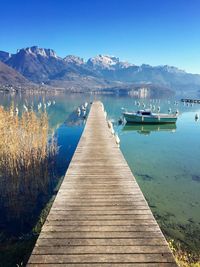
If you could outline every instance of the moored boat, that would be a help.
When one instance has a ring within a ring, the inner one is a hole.
[[[170,114],[158,113],[154,113],[150,110],[140,110],[136,112],[124,112],[123,115],[127,123],[146,123],[151,124],[149,123],[156,124],[175,123],[176,123],[178,116],[178,114]]]

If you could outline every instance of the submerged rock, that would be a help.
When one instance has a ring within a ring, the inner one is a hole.
[[[200,176],[198,175],[192,175],[192,180],[198,182],[200,182]]]
[[[140,177],[145,181],[150,181],[154,179],[153,177],[147,174],[139,174]]]

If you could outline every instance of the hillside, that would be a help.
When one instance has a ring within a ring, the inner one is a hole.
[[[0,60],[0,85],[24,85],[28,84],[28,82],[26,78],[24,77],[19,73],[13,69],[2,62]]]
[[[11,54],[0,50],[0,60],[9,66],[13,69],[12,74],[10,72],[2,74],[1,80],[7,81],[11,81],[8,75],[15,76],[17,82],[17,72],[21,73],[20,79],[18,73],[18,82],[23,81],[26,79],[39,85],[44,84],[73,91],[102,90],[120,88],[130,88],[134,89],[136,84],[151,90],[166,92],[172,91],[180,93],[187,92],[196,92],[200,90],[200,75],[195,74],[191,74],[172,66],[162,65],[164,66],[152,66],[145,64],[139,66],[126,62],[120,61],[120,59],[116,57],[107,55],[99,55],[85,61],[81,58],[73,55],[69,55],[63,58],[57,56],[54,50],[50,49],[40,48],[36,46],[19,49],[16,54]]]

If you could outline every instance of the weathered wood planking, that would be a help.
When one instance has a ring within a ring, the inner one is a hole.
[[[114,137],[111,133],[106,121],[101,102],[94,102],[91,107],[85,128],[77,148],[56,198],[38,239],[27,266],[37,266],[41,267],[54,266],[76,266],[111,267],[109,266],[122,267],[134,266],[149,267],[163,266],[161,267],[177,266],[165,239],[140,189],[115,141]]]

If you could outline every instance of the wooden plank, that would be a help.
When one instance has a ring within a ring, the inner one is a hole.
[[[51,211],[47,218],[47,221],[52,220],[69,220],[67,221],[74,220],[80,221],[85,220],[96,221],[96,220],[100,221],[111,220],[122,220],[126,219],[130,220],[139,219],[153,219],[153,215],[151,214],[146,214],[124,215],[125,214],[121,215],[88,215],[82,214],[84,215],[76,214],[68,214],[70,215],[62,214],[52,214],[52,212]]]
[[[98,215],[104,216],[102,215],[144,215],[142,214],[146,215],[151,214],[150,210],[146,208],[147,209],[131,210],[111,210],[98,211],[100,210],[95,211],[91,210],[85,211],[78,211],[70,210],[65,211],[61,210],[53,210],[51,211],[51,215],[62,215],[60,214],[67,215],[89,215],[93,216]]]
[[[137,245],[128,246],[126,245],[111,246],[107,245],[103,246],[96,245],[98,246],[74,246],[70,245],[66,246],[67,245],[61,246],[56,246],[56,247],[52,245],[51,247],[35,247],[35,248],[32,254],[35,255],[54,255],[55,253],[59,255],[76,254],[95,254],[98,250],[98,254],[139,254],[137,253],[143,254],[150,253],[154,254],[163,253],[168,253],[168,246],[166,245],[153,245],[155,246]]]
[[[131,225],[156,225],[155,220],[151,219],[133,219],[131,220],[101,220],[91,221],[85,220],[81,221],[73,220],[75,221],[63,220],[48,220],[46,223],[46,225],[56,226],[57,225],[64,225],[73,226],[77,225],[81,226],[83,225],[88,226],[90,225],[95,226],[99,226],[99,225],[103,226],[107,226],[112,225],[112,226],[116,225],[120,226]]]
[[[154,224],[155,225],[147,225],[149,226],[144,225],[140,225],[134,226],[136,225],[119,226],[115,225],[115,227],[111,226],[86,226],[74,225],[76,226],[61,225],[56,227],[49,225],[45,225],[43,228],[43,232],[69,232],[67,231],[74,232],[112,232],[114,227],[115,232],[129,232],[134,231],[132,232],[144,231],[146,232],[159,231],[159,229],[158,225]]]
[[[91,263],[89,264],[96,263],[141,263],[161,263],[165,262],[170,263],[175,261],[172,257],[171,253],[161,253],[155,254],[157,253],[149,254],[84,254],[86,255],[80,254],[58,255],[59,254],[53,255],[42,255],[36,254],[38,255],[32,254],[32,255],[30,259],[30,262],[35,263],[67,263],[65,264],[74,263]]]
[[[93,231],[87,232],[77,232],[79,231],[73,232],[69,232],[71,231],[65,232],[48,232],[42,231],[40,235],[41,238],[58,238],[56,239],[63,238],[98,238],[96,239],[103,238],[141,238],[145,236],[145,238],[153,238],[161,236],[161,232],[160,231],[152,232],[145,231],[131,232],[119,232],[115,231],[109,232],[91,232]]]
[[[87,239],[82,239],[78,238],[76,239],[64,238],[60,239],[46,238],[39,238],[36,246],[41,247],[56,246],[54,247],[61,246],[89,246],[104,246],[108,245],[113,246],[119,246],[119,244],[122,246],[144,246],[142,245],[150,246],[167,245],[167,241],[163,238],[157,237],[159,238],[135,238],[137,239],[131,238],[127,239],[127,238],[123,239],[123,238],[118,239],[116,238],[114,239],[110,238],[92,239],[93,238]]]
[[[112,267],[159,267],[157,266],[164,267],[177,267],[176,263],[147,263],[126,263],[110,263],[107,264],[103,263],[92,263],[92,267],[111,267],[111,264],[112,264]],[[29,263],[29,266],[36,267],[66,267],[66,264],[58,263],[60,264],[54,263]],[[88,263],[67,263],[67,267],[91,267],[91,263],[87,264]]]
[[[128,165],[116,143],[114,138],[109,129],[105,118],[101,102],[94,102],[91,108],[84,131],[53,205],[41,232],[27,266],[57,266],[108,267],[112,266],[121,267],[132,266],[155,267],[160,266],[164,267],[177,266],[165,239]]]
[[[141,206],[132,205],[134,206],[126,205],[128,206],[121,205],[113,206],[109,205],[105,206],[101,205],[92,206],[88,205],[80,206],[70,205],[65,207],[61,206],[58,206],[54,208],[52,208],[52,210],[57,211],[91,211],[102,211],[106,210],[107,211],[124,210],[131,210],[131,208],[138,209],[146,209],[146,206]]]

